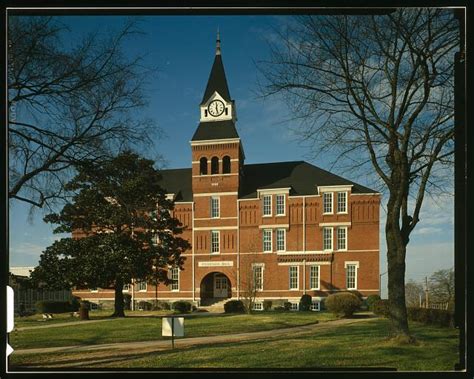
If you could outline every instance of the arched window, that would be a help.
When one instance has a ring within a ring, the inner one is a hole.
[[[231,172],[231,161],[229,156],[224,156],[223,161],[223,174],[227,174]]]
[[[218,174],[219,172],[219,161],[218,157],[213,157],[211,160],[211,174]]]
[[[207,158],[204,157],[200,159],[200,175],[207,175],[208,172],[207,167]]]

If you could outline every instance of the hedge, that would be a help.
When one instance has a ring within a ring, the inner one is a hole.
[[[372,312],[377,315],[385,317],[389,317],[389,309],[388,300],[384,299],[380,299],[376,301],[375,301],[372,306]]]
[[[191,312],[192,306],[192,304],[188,302],[184,301],[175,301],[172,306],[173,310],[174,310],[180,313],[187,313]]]
[[[245,307],[242,301],[240,300],[229,300],[231,301],[227,301],[224,305],[224,309],[225,313],[245,313]]]
[[[325,302],[325,306],[331,313],[335,314],[340,317],[350,317],[361,305],[361,301],[358,296],[352,293],[346,292],[342,292],[340,293],[332,294],[328,296]]]
[[[272,306],[272,301],[270,300],[264,300],[263,303],[263,310],[266,311],[267,311],[271,310]]]
[[[77,301],[73,303],[68,301],[57,301],[44,300],[36,302],[35,307],[38,313],[59,313],[74,312],[79,309]]]
[[[377,301],[381,300],[380,296],[378,295],[369,295],[366,300],[366,302],[368,309],[372,311],[373,310],[373,306]]]
[[[429,324],[441,326],[446,327],[454,327],[454,314],[447,310],[433,309],[427,308],[407,307],[407,315],[409,320],[413,321],[417,321],[425,324]]]

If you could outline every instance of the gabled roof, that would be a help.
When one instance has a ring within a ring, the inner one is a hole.
[[[352,189],[352,193],[376,193],[378,192],[368,188],[334,174],[303,161],[293,161],[291,162],[282,162],[244,165],[243,169],[243,173],[239,198],[256,198],[258,189],[286,188],[291,187],[290,195],[316,195],[318,186],[345,185],[353,185]],[[191,168],[183,169],[165,170],[161,171],[163,178],[162,186],[166,189],[168,193],[173,193],[177,194],[176,201],[192,201],[192,177]]]
[[[234,122],[231,120],[225,120],[223,121],[201,122],[196,130],[192,138],[192,141],[207,140],[223,139],[230,138],[239,138]]]
[[[212,68],[210,74],[207,85],[201,104],[202,106],[212,95],[216,90],[223,98],[225,100],[229,102],[231,101],[230,93],[228,87],[226,77],[222,60],[222,56],[220,54],[216,54]]]

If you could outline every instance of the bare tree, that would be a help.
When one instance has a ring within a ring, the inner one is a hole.
[[[123,41],[137,32],[135,21],[129,20],[119,32],[102,35],[95,33],[87,35],[77,42],[65,26],[52,17],[11,16],[8,20],[8,54],[9,198],[25,202],[37,207],[49,206],[64,195],[64,184],[72,177],[74,166],[82,162],[108,158],[127,148],[132,148],[139,143],[151,143],[151,121],[139,116],[137,112],[146,105],[143,89],[144,81],[150,70],[143,67],[141,57],[129,58],[124,55]]]
[[[450,307],[453,307],[454,301],[455,290],[454,279],[454,271],[451,269],[443,269],[437,271],[430,276],[428,285],[431,302],[437,302],[448,303]]]
[[[407,306],[412,307],[419,307],[420,305],[420,295],[423,299],[424,297],[424,291],[423,286],[422,284],[412,280],[409,280],[405,285],[405,297]]]
[[[295,116],[303,121],[299,129],[300,140],[309,144],[315,153],[330,152],[338,166],[375,174],[388,197],[385,229],[387,248],[390,318],[394,335],[410,337],[408,325],[404,291],[405,261],[410,235],[420,220],[420,213],[426,191],[447,189],[452,181],[452,168],[454,148],[454,90],[453,69],[455,52],[459,47],[458,24],[450,11],[435,9],[401,9],[387,15],[359,16],[319,16],[297,17],[280,36],[280,40],[272,45],[271,60],[262,63],[261,70],[265,79],[263,95],[283,94]]]
[[[240,296],[245,307],[247,313],[252,313],[258,292],[263,288],[263,267],[260,266],[258,261],[257,244],[254,239],[247,244],[246,254],[242,256],[240,268]],[[257,270],[262,269],[261,275],[258,275]]]

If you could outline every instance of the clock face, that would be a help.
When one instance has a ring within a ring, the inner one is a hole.
[[[216,117],[222,115],[225,109],[225,106],[223,102],[219,100],[213,100],[208,106],[208,110],[211,116]]]

